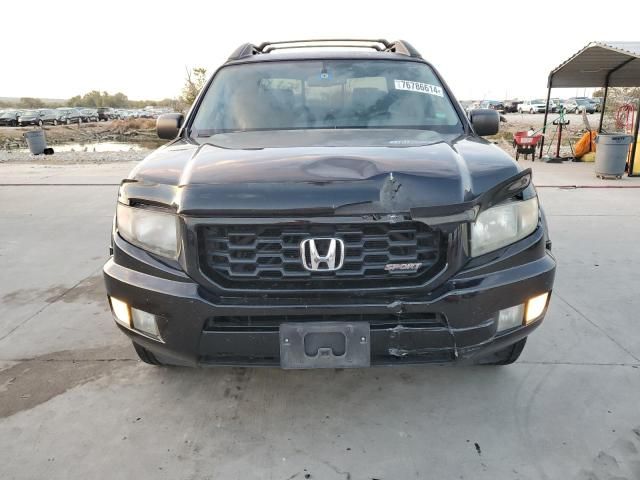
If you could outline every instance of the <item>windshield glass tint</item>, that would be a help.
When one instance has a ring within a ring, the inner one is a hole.
[[[228,132],[270,130],[357,128],[401,128],[435,130],[442,133],[462,132],[462,125],[445,91],[430,67],[419,62],[385,61],[326,60],[322,61],[288,61],[238,65],[225,67],[218,72],[197,113],[192,127],[195,135],[204,136]]]

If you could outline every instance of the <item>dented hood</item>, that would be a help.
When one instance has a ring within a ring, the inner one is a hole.
[[[414,207],[432,207],[461,204],[472,201],[494,186],[519,172],[517,164],[500,149],[481,139],[465,136],[453,138],[439,135],[417,138],[384,139],[377,135],[375,144],[359,138],[345,137],[336,132],[336,138],[328,144],[304,137],[297,142],[289,138],[281,142],[263,139],[259,142],[246,142],[242,145],[226,144],[202,144],[180,141],[155,152],[131,172],[130,179],[139,184],[138,196],[157,187],[153,200],[172,205],[181,213],[193,215],[327,214],[340,215],[375,213],[407,212]],[[283,147],[281,143],[299,145]]]

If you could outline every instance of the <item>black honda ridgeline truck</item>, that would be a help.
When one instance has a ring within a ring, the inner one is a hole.
[[[553,284],[555,267],[545,221],[529,171],[523,170],[503,151],[480,137],[498,132],[499,114],[493,110],[474,110],[467,117],[438,73],[407,41],[344,41],[278,42],[240,46],[209,80],[187,115],[167,114],[157,120],[158,136],[172,140],[142,161],[120,185],[112,239],[112,256],[103,268],[108,298],[118,327],[130,337],[141,360],[154,365],[275,365],[283,368],[364,367],[368,365],[461,362],[503,365],[516,361],[528,336],[543,321]],[[302,46],[310,47],[281,53],[284,49]]]

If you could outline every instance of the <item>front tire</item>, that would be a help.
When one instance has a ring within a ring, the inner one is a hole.
[[[157,359],[153,353],[143,347],[139,345],[134,342],[132,342],[135,350],[140,360],[145,363],[150,365],[159,366],[165,365]]]
[[[528,112],[531,114],[535,114],[535,110],[533,109],[532,109]]]
[[[494,365],[498,366],[511,364],[517,361],[523,350],[526,343],[527,337],[526,337],[521,340],[501,350],[499,350],[479,360],[476,364],[483,365]]]

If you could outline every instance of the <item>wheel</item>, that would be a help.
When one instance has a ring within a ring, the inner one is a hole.
[[[82,123],[82,119],[80,116],[78,119],[78,124],[81,124]]]
[[[43,121],[41,120],[38,121],[38,126],[41,127],[43,126]]]
[[[529,111],[530,114],[535,114],[535,110],[534,109],[530,109],[530,113]]]
[[[527,338],[526,337],[516,343],[505,348],[506,349],[499,350],[479,360],[477,363],[481,365],[508,365],[513,363],[518,359],[522,352],[526,343]]]
[[[138,356],[141,361],[147,364],[158,366],[165,365],[157,359],[153,353],[143,347],[139,345],[134,342],[132,342],[135,350]]]
[[[53,124],[55,126],[59,125],[58,124],[58,120],[56,119],[54,119]]]

